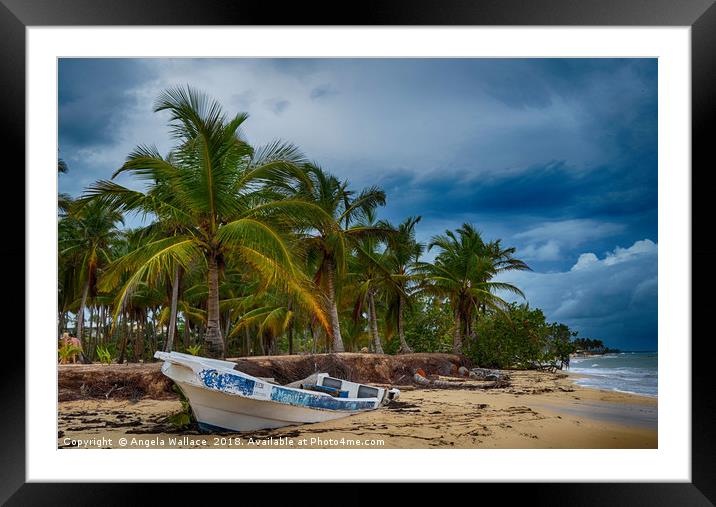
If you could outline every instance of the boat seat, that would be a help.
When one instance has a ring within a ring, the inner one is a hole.
[[[327,386],[320,385],[314,384],[306,384],[301,386],[303,389],[310,390],[327,393],[334,397],[347,398],[348,396],[348,391],[339,390],[339,389]]]

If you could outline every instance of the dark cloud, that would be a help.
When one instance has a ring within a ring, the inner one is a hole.
[[[452,215],[456,213],[527,214],[549,217],[564,217],[617,216],[634,214],[657,209],[656,167],[600,167],[587,171],[581,171],[569,166],[563,161],[534,166],[522,171],[507,171],[480,176],[469,170],[435,172],[423,178],[405,171],[398,172],[399,177],[385,176],[377,181],[389,185],[399,185],[402,191],[397,197],[403,206],[415,207],[440,216]]]
[[[70,164],[70,173],[60,176],[60,191],[76,195],[96,179],[109,177],[137,143],[157,144],[163,153],[171,146],[163,116],[152,113],[153,100],[165,87],[190,84],[221,100],[228,113],[250,112],[244,131],[250,141],[260,145],[278,137],[298,144],[311,159],[358,187],[380,184],[389,199],[379,214],[396,223],[411,215],[423,216],[416,233],[421,241],[470,221],[489,238],[498,238],[515,247],[536,272],[523,280],[535,295],[533,305],[544,305],[549,318],[580,326],[591,334],[612,344],[607,335],[657,341],[652,315],[639,310],[655,300],[656,278],[634,274],[641,269],[652,269],[656,261],[645,255],[621,265],[595,264],[593,272],[576,273],[570,270],[582,253],[592,253],[599,262],[618,245],[632,245],[645,237],[657,243],[657,59],[61,59],[59,63],[59,152]],[[613,312],[610,301],[616,301],[630,312]],[[598,285],[611,278],[616,292],[610,296],[608,285]],[[564,300],[582,285],[584,294]],[[548,306],[551,299],[563,301],[564,307]]]
[[[531,306],[542,308],[549,319],[567,323],[585,337],[601,339],[612,347],[635,350],[655,350],[658,324],[657,289],[657,245],[647,239],[638,241],[627,248],[617,248],[600,257],[591,252],[582,253],[569,271],[547,273],[525,272],[504,274],[501,279],[515,283],[523,289]]]
[[[151,102],[147,103],[133,92],[144,83],[154,78],[156,72],[152,67],[146,65],[140,60],[118,59],[76,59],[60,58],[58,65],[58,80],[59,132],[60,148],[82,147],[112,144],[115,140],[115,130],[125,119],[128,112],[138,107],[143,107],[151,111]]]

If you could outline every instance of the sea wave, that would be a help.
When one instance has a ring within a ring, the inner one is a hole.
[[[658,355],[652,352],[644,353],[636,353],[628,352],[616,354],[606,354],[599,357],[599,362],[594,362],[595,357],[573,358],[570,363],[570,371],[581,375],[574,381],[579,385],[586,387],[651,396],[658,396]]]

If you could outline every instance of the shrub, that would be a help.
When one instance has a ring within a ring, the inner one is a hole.
[[[96,348],[96,352],[100,363],[105,364],[112,364],[112,354],[109,349],[109,348],[104,346],[98,345]]]
[[[478,366],[501,368],[516,368],[520,369],[551,366],[560,368],[574,348],[570,338],[576,335],[566,325],[557,323],[547,323],[543,312],[539,309],[532,309],[526,304],[519,305],[512,303],[505,313],[497,312],[488,313],[479,316],[475,325],[475,337],[465,344],[465,352]]]
[[[58,348],[59,362],[61,364],[66,364],[70,362],[70,359],[75,358],[81,354],[82,350],[81,348],[77,346],[70,343],[64,343]]]

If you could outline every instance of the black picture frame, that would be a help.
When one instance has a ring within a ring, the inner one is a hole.
[[[663,483],[484,485],[474,490],[482,497],[496,489],[509,489],[511,500],[523,498],[533,504],[624,505],[709,505],[716,500],[715,397],[709,376],[713,346],[709,330],[697,333],[698,323],[704,323],[709,316],[706,290],[713,286],[714,276],[706,266],[716,252],[709,239],[710,211],[698,196],[710,190],[706,182],[707,169],[714,164],[710,151],[713,143],[708,127],[716,118],[716,0],[480,0],[422,0],[364,1],[352,8],[338,2],[288,2],[278,8],[272,3],[249,2],[238,0],[123,0],[0,0],[0,97],[4,153],[18,158],[13,165],[6,160],[6,178],[15,177],[14,188],[24,188],[24,149],[25,129],[25,28],[30,26],[151,25],[452,25],[690,26],[692,41],[692,168],[683,167],[684,177],[692,177],[692,274],[697,264],[703,268],[692,280],[692,483]],[[138,501],[134,487],[126,484],[25,484],[25,350],[17,350],[2,366],[0,434],[3,439],[0,454],[0,500],[11,505],[121,505]],[[15,199],[14,214],[15,219],[6,222],[6,229],[14,240],[0,246],[5,265],[24,266],[24,223],[16,219],[18,209],[24,209],[24,192],[15,191]],[[165,503],[186,497],[186,489],[175,485],[149,491],[160,492]],[[16,308],[21,294],[18,289],[1,291],[5,308]],[[25,307],[25,318],[32,309]]]

